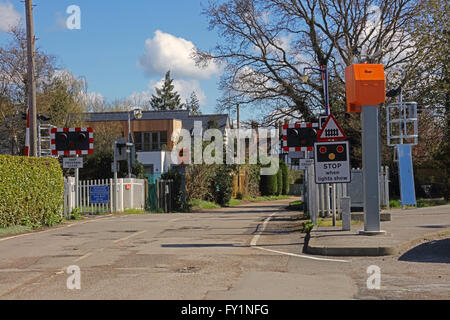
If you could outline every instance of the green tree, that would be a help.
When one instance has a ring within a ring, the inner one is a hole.
[[[189,110],[190,115],[201,115],[200,108],[200,103],[196,94],[194,90],[191,94],[190,98],[186,100],[185,106],[187,110]]]
[[[289,170],[288,165],[284,162],[280,162],[280,166],[282,173],[282,194],[284,195],[288,195],[289,193],[290,184],[289,183]]]
[[[277,190],[276,195],[281,195],[283,191],[283,177],[282,168],[280,164],[280,166],[277,175]]]
[[[165,76],[164,82],[161,88],[156,88],[156,95],[152,95],[150,103],[152,109],[160,111],[169,110],[180,110],[182,107],[181,100],[179,95],[174,89],[173,80],[170,76],[170,71],[168,71]]]
[[[113,153],[110,151],[105,151],[101,150],[103,151],[98,151],[91,155],[84,157],[84,169],[80,169],[80,180],[106,179],[112,178],[113,174],[111,171],[111,163],[113,163]],[[145,170],[142,164],[136,160],[135,168],[132,168],[132,174],[136,176],[139,179],[146,179]],[[119,161],[120,169],[118,173],[118,178],[126,178],[128,175],[128,167],[126,161]]]

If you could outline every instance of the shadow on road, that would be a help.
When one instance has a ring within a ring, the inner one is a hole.
[[[402,255],[399,259],[399,261],[413,262],[436,263],[450,263],[450,238],[446,239],[438,240],[425,243],[418,246],[408,251]]]

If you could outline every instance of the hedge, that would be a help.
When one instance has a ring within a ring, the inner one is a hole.
[[[282,184],[283,182],[282,189],[282,194],[284,195],[288,195],[289,193],[290,186],[289,181],[289,170],[288,165],[284,162],[280,162],[281,169],[282,173]]]
[[[275,195],[282,195],[283,189],[283,176],[281,164],[280,162],[280,166],[277,175],[277,194]]]
[[[17,225],[26,225],[34,227],[44,226],[51,226],[61,221],[63,206],[64,184],[62,170],[57,159],[47,158],[19,157],[19,156],[0,155],[0,227],[7,227]]]
[[[276,195],[278,190],[277,178],[277,174],[273,175],[263,175],[261,176],[260,185],[260,189],[261,193],[263,196]]]

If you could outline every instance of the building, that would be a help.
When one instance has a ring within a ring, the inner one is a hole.
[[[194,134],[194,125],[196,121],[201,121],[203,130],[206,130],[212,124],[225,134],[230,127],[229,117],[225,114],[220,114],[190,115],[188,110],[175,110],[171,111],[143,111],[142,118],[138,120],[134,118],[133,112],[113,112],[87,113],[83,115],[83,121],[95,130],[96,125],[107,123],[120,128],[124,137],[128,137],[128,118],[130,114],[130,130],[134,139],[138,161],[143,164],[147,174],[153,174],[157,175],[168,171],[171,165],[170,153],[173,149],[174,145],[171,139],[173,132],[179,129],[185,129]]]

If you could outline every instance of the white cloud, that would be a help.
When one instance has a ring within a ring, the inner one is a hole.
[[[195,91],[200,104],[202,106],[206,105],[207,101],[206,95],[200,86],[200,83],[196,80],[178,80],[173,80],[174,89],[180,96],[182,104],[185,103],[186,99],[189,99],[192,92]],[[140,104],[145,101],[146,102],[150,101],[153,93],[155,95],[155,88],[161,88],[163,84],[165,79],[163,77],[160,81],[151,80],[147,90],[140,92],[135,92],[130,95],[129,100],[135,102],[135,104]]]
[[[220,69],[218,65],[214,63],[210,63],[207,67],[203,68],[196,66],[192,57],[195,47],[192,42],[161,31],[157,30],[152,38],[147,39],[145,43],[145,52],[140,58],[137,65],[142,68],[147,75],[164,75],[169,69],[174,77],[201,79],[207,79],[220,73]]]
[[[18,25],[21,19],[21,15],[17,12],[14,10],[14,6],[10,3],[8,2],[6,3],[0,3],[0,32],[7,32],[9,31],[11,27]]]

